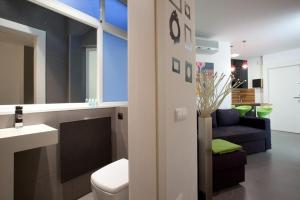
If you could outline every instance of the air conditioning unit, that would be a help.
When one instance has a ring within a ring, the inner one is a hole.
[[[199,38],[196,38],[196,53],[200,54],[204,54],[211,55],[217,53],[219,50],[219,43],[217,41],[207,40]]]

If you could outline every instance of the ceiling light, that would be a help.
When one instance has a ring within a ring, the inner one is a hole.
[[[237,53],[235,53],[230,56],[233,58],[235,58],[241,55]]]
[[[236,70],[235,66],[233,64],[231,67],[231,72],[235,72]]]
[[[243,70],[244,69],[247,69],[248,67],[248,62],[246,61],[244,61],[242,65]]]

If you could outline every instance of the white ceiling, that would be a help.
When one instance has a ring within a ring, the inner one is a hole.
[[[196,28],[197,36],[208,38],[214,40],[228,41],[233,45],[232,52],[241,54],[240,58],[248,58],[289,49],[300,47],[300,0],[196,0]],[[244,39],[248,42],[245,44],[241,43]]]

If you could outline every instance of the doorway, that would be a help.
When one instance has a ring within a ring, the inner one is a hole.
[[[299,100],[300,92],[300,65],[296,65],[294,66],[290,66],[274,68],[269,69],[269,102],[272,102],[273,106],[273,111],[270,116],[271,120],[271,126],[273,130],[286,131],[284,132],[300,133],[300,98]]]

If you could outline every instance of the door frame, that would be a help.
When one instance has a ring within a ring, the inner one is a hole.
[[[270,74],[271,70],[284,69],[291,67],[297,67],[297,65],[300,69],[300,60],[299,63],[295,62],[289,62],[289,64],[280,65],[272,67],[268,67],[266,70],[267,74],[266,72],[267,76],[265,82],[267,82],[267,87],[264,88],[264,99],[267,99],[269,103],[272,103],[270,97]],[[294,133],[298,133],[296,132],[291,132]],[[297,84],[297,82],[294,83]],[[285,132],[287,132],[286,130]]]
[[[271,103],[270,100],[269,92],[270,82],[269,84],[270,69],[278,68],[282,68],[292,66],[300,65],[300,58],[299,60],[295,60],[283,63],[277,63],[269,65],[267,65],[263,64],[263,78],[264,82],[263,95],[263,102],[267,103]]]

